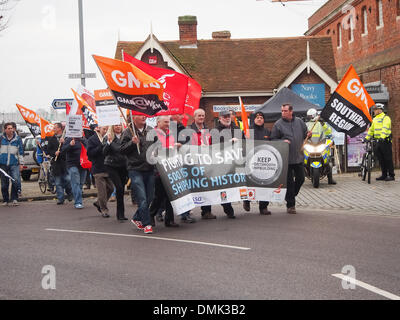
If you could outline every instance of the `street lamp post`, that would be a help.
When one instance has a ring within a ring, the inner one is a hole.
[[[79,14],[79,28],[80,48],[80,56],[81,74],[83,75],[81,78],[81,82],[82,86],[85,86],[85,76],[84,78],[85,73],[85,69],[84,50],[84,43],[83,24],[83,15],[82,4],[82,0],[78,0]]]

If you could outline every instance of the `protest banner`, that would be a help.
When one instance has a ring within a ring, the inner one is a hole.
[[[163,95],[164,89],[162,83],[144,72],[130,63],[114,59],[93,55],[93,57],[112,93],[119,106],[125,108],[150,116],[154,115],[160,111],[168,109],[163,100]]]
[[[71,114],[67,116],[66,127],[66,132],[65,136],[67,137],[76,138],[81,138],[83,134],[83,126],[82,115],[73,115]]]
[[[352,137],[354,137],[366,130],[367,126],[371,123],[372,119],[369,110],[375,103],[369,95],[360,80],[355,70],[351,64],[349,68],[333,94],[322,111],[321,117],[338,132],[343,132]]]
[[[288,160],[288,144],[281,141],[252,141],[250,143],[216,144],[209,146],[191,146],[185,145],[173,154],[162,154],[158,156],[156,166],[160,174],[162,181],[175,213],[179,215],[197,206],[212,205],[247,200],[257,200],[282,202],[285,198]]]

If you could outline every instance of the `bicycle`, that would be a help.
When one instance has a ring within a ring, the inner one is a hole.
[[[371,182],[371,175],[372,169],[374,166],[374,152],[373,152],[375,140],[374,139],[370,140],[365,140],[366,145],[365,150],[366,150],[364,154],[363,153],[362,161],[360,165],[360,171],[359,176],[363,177],[362,178],[362,181],[365,181],[367,177],[367,181],[369,185]]]
[[[50,161],[44,161],[40,164],[40,168],[38,182],[40,191],[44,194],[45,193],[47,189],[49,176],[50,172]]]

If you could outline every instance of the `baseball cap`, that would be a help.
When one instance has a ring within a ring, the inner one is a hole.
[[[219,116],[223,116],[230,115],[230,111],[226,110],[221,111],[219,112]]]

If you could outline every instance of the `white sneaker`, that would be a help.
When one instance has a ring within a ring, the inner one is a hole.
[[[3,201],[2,206],[4,206],[4,207],[9,205],[9,203],[8,202],[4,202]]]
[[[12,205],[13,206],[19,206],[19,204],[17,200],[13,200]]]

